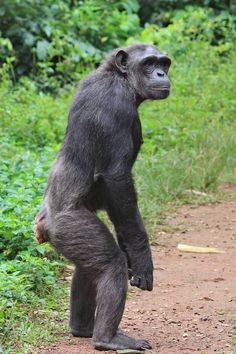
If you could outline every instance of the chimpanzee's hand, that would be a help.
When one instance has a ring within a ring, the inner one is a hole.
[[[145,264],[143,260],[140,260],[140,264],[137,264],[136,262],[132,265],[132,269],[129,269],[129,275],[132,276],[130,282],[131,286],[135,286],[143,290],[146,290],[151,291],[153,288],[153,268],[152,259],[150,258],[146,260]]]

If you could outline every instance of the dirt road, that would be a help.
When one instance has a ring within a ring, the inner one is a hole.
[[[208,205],[197,207],[185,206],[181,208],[173,215],[166,220],[167,229],[178,230],[173,232],[160,232],[158,238],[160,245],[152,247],[155,269],[155,279],[154,290],[150,293],[132,289],[127,304],[121,327],[131,335],[149,339],[153,346],[152,350],[145,353],[175,354],[180,353],[186,354],[195,353],[236,353],[236,205],[236,201],[229,201],[221,204]],[[98,354],[93,348],[91,340],[73,338],[65,334],[61,341],[39,351],[42,354]],[[218,247],[225,250],[225,254],[212,254],[182,253],[176,249],[178,242],[198,246],[205,246]]]

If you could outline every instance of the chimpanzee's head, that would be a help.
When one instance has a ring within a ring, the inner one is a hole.
[[[119,73],[125,77],[135,91],[140,100],[150,99],[155,100],[167,98],[170,92],[170,81],[167,74],[172,61],[166,54],[159,51],[159,49],[152,45],[136,44],[116,51],[113,55],[114,64]]]

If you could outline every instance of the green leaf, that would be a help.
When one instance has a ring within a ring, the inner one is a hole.
[[[35,35],[34,37],[31,33],[27,32],[26,32],[24,36],[24,43],[28,46],[30,47],[33,46],[33,45],[35,41]]]
[[[40,41],[38,41],[37,44],[36,49],[36,53],[39,60],[45,60],[47,56],[48,50],[50,46],[50,43],[48,41],[44,40]]]
[[[36,249],[40,254],[44,255],[45,254],[45,250],[44,246],[42,246],[38,245],[37,247],[36,245]]]

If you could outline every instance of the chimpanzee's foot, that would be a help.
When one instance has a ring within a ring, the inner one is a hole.
[[[93,328],[89,329],[85,329],[71,328],[71,334],[75,337],[81,337],[88,338],[92,338],[93,334]]]
[[[92,338],[93,334],[93,328],[89,329],[83,329],[85,328],[80,329],[76,328],[71,328],[71,334],[75,337],[81,337],[88,338]],[[121,335],[122,333],[124,336],[124,332],[120,329],[118,329],[117,332],[117,334]]]
[[[151,346],[147,340],[137,340],[130,337],[126,335],[120,330],[118,330],[115,336],[109,342],[103,341],[95,341],[95,348],[99,350],[109,350],[130,349],[135,349],[140,350],[151,349]]]

